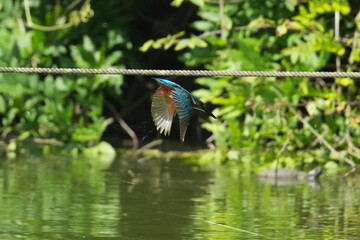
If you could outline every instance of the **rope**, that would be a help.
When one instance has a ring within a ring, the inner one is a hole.
[[[90,69],[68,68],[39,68],[17,67],[0,67],[0,73],[26,73],[49,74],[103,74],[126,75],[168,76],[234,76],[243,77],[247,76],[256,77],[300,77],[323,78],[360,78],[360,72],[297,72],[275,71],[230,71],[224,70],[220,71],[202,70],[168,70],[146,69]]]

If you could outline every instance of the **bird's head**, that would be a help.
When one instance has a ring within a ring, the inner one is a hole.
[[[193,109],[201,111],[206,113],[210,116],[216,119],[218,118],[214,115],[213,115],[211,111],[206,108],[204,103],[197,97],[193,95],[191,96],[192,98],[192,107]]]

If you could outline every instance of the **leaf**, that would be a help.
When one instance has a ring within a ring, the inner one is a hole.
[[[304,95],[308,95],[309,94],[308,81],[302,81],[299,85],[299,86],[302,91]]]
[[[280,37],[286,34],[288,30],[286,26],[283,24],[281,25],[279,25],[276,29],[276,33],[278,37]]]
[[[219,16],[218,11],[201,11],[197,14],[199,14],[199,16],[205,20],[216,23],[218,23],[220,20]]]
[[[203,40],[194,35],[191,37],[191,40],[194,44],[196,47],[200,47],[203,48],[208,46],[208,44]]]
[[[95,129],[84,127],[80,128],[77,128],[72,134],[72,139],[75,141],[84,142],[93,141],[97,141],[99,138],[100,137],[98,131],[97,133],[96,129]]]
[[[324,168],[326,172],[326,174],[333,175],[334,175],[339,171],[339,167],[338,164],[333,161],[328,161],[324,166]],[[341,160],[345,157],[345,155],[343,156],[339,153],[335,153],[330,152],[330,159]]]
[[[112,53],[108,54],[104,60],[103,59],[102,67],[104,68],[108,68],[110,67],[121,59],[122,55],[123,55],[121,51],[113,51]]]
[[[355,21],[358,31],[360,30],[360,17],[359,17],[355,19]]]
[[[15,108],[11,108],[7,115],[8,124],[11,124],[14,119],[19,111],[19,110]]]
[[[174,7],[179,7],[184,1],[185,0],[174,0],[169,4]]]
[[[176,38],[174,39],[181,37],[185,35],[185,31],[181,31],[177,33],[172,36],[172,38]]]
[[[80,14],[77,10],[75,10],[71,11],[68,15],[68,18],[70,23],[75,26],[77,26],[81,23],[81,19]]]
[[[0,96],[0,112],[1,114],[5,113],[6,109],[6,103],[4,98],[1,94]]]
[[[145,52],[149,50],[149,48],[151,48],[155,41],[151,39],[151,40],[146,41],[139,49],[140,51]]]
[[[46,76],[46,77],[44,81],[44,94],[48,97],[52,97],[54,96],[54,92],[55,88],[53,76],[50,75]]]
[[[344,110],[346,106],[346,102],[345,101],[341,101],[336,108],[336,111],[339,113]]]
[[[116,155],[116,151],[115,150],[109,143],[103,141],[98,144],[92,147],[84,149],[84,155],[90,157],[95,157],[97,160],[99,157],[103,157],[105,156],[112,160],[113,159],[114,159]],[[105,160],[102,158],[100,158],[100,160]]]
[[[212,30],[214,27],[215,26],[214,23],[208,21],[202,20],[198,20],[200,21],[196,21],[192,23],[192,27],[197,30],[199,31],[203,31],[203,32]]]
[[[230,150],[229,152],[228,150],[227,157],[228,159],[234,161],[238,160],[240,156],[239,151],[237,150]]]
[[[312,115],[317,115],[319,112],[319,110],[318,110],[315,102],[310,102],[306,105],[306,109],[309,114],[309,115],[314,116]]]
[[[84,50],[88,51],[89,52],[95,51],[95,47],[93,43],[92,42],[92,41],[89,36],[85,35],[83,39],[83,44]]]
[[[65,83],[63,78],[61,77],[57,77],[55,81],[55,85],[57,90],[62,91],[67,91],[68,89],[67,85]]]
[[[342,85],[342,86],[347,87],[350,85],[354,85],[354,80],[349,78],[335,78],[336,82],[337,82]]]
[[[345,48],[341,46],[340,46],[336,52],[337,55],[339,56],[343,56],[346,52]]]
[[[26,131],[22,133],[21,134],[19,137],[20,140],[23,140],[28,138],[28,136],[29,138],[31,134],[30,131]]]
[[[204,5],[204,0],[189,0],[195,5],[196,5],[200,7]]]
[[[294,12],[296,5],[297,7],[298,1],[299,0],[285,0],[285,5],[286,7],[289,11]]]
[[[305,17],[306,18],[310,17],[310,14],[307,10],[304,5],[300,5],[299,7],[299,11],[300,15]]]
[[[353,63],[354,61],[356,62],[360,62],[360,53],[359,49],[355,48],[353,48],[350,54],[350,59],[349,61]]]
[[[125,40],[123,35],[117,31],[113,30],[112,30],[108,32],[108,42],[109,48],[111,48],[119,44],[125,43]]]
[[[348,15],[351,11],[351,7],[350,7],[348,2],[343,2],[341,6],[340,7],[340,13],[343,15]]]
[[[166,38],[159,38],[161,39],[157,39],[153,44],[152,47],[155,49],[160,49],[162,47],[166,40]]]
[[[105,119],[99,118],[95,123],[89,124],[85,127],[79,127],[75,129],[71,136],[74,141],[84,142],[93,141],[98,141],[100,138],[108,123]]]
[[[222,25],[226,30],[230,30],[232,28],[233,24],[233,22],[231,18],[227,16],[223,16],[225,17],[223,18],[221,23]]]
[[[190,40],[188,39],[182,39],[176,44],[175,51],[179,51],[187,47],[188,47]]]
[[[175,40],[176,39],[172,38],[167,42],[165,43],[163,48],[165,49],[163,50],[167,50],[175,44]]]

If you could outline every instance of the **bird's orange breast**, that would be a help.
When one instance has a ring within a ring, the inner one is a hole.
[[[170,87],[169,87],[165,85],[161,85],[160,88],[161,88],[159,92],[161,94],[163,94],[172,99],[173,98],[171,92],[171,90],[174,88]]]

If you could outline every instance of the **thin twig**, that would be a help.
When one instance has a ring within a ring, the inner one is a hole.
[[[272,237],[265,235],[249,231],[238,228],[237,228],[222,224],[207,220],[204,220],[204,222],[214,225],[230,229],[235,230],[241,232],[247,233],[253,235],[268,238],[272,238]],[[158,213],[160,213],[164,214],[178,217],[186,219],[189,218],[186,216],[177,214],[166,212],[158,211]]]
[[[276,160],[275,175],[275,179],[277,180],[278,169],[279,159],[279,158],[286,149],[290,142],[289,134],[285,142],[278,153],[276,155]]]
[[[356,172],[357,170],[357,166],[353,160],[349,158],[345,157],[344,159],[346,163],[348,163],[351,167],[351,169],[343,175],[345,176],[343,177],[347,177],[352,174]]]
[[[112,104],[109,102],[105,100],[105,104],[109,109],[111,111],[115,118],[123,129],[130,137],[132,140],[133,144],[133,148],[134,150],[138,149],[139,145],[138,139],[136,135],[136,134],[123,119]]]
[[[270,238],[270,236],[268,236],[264,235],[249,231],[238,228],[233,227],[218,223],[206,220],[204,221],[207,222],[207,223],[219,226],[230,229],[246,233],[251,234],[256,236],[267,237],[265,238]]]
[[[221,37],[225,42],[226,38],[226,33],[224,23],[224,0],[219,0],[219,9],[220,25]]]
[[[352,139],[351,135],[350,134],[349,121],[347,118],[346,131],[344,138],[344,142],[345,140],[348,145],[350,151],[351,150],[353,151],[360,156],[360,149],[354,145]],[[347,112],[350,112],[350,107],[348,106],[346,110],[347,111],[346,115],[347,117],[349,113]]]
[[[137,154],[141,154],[146,150],[150,149],[156,146],[161,144],[163,142],[160,138],[159,140],[156,140],[149,143],[145,145],[138,149],[135,153]]]
[[[352,141],[350,140],[349,139],[348,144],[349,148],[353,151],[356,152],[360,157],[360,149],[354,145]]]
[[[311,144],[311,145],[309,146],[314,147],[320,142],[318,138],[316,138]],[[328,133],[328,129],[325,129],[321,134],[322,138],[323,137]]]
[[[68,7],[66,9],[67,12],[71,10],[77,6],[78,4],[82,2],[82,0],[76,0],[74,1],[68,5]]]
[[[210,134],[212,135],[205,140],[205,141],[207,144],[208,148],[212,150],[216,149],[216,147],[213,142],[214,142],[215,138],[214,134]]]
[[[30,5],[29,0],[23,0],[24,6],[25,15],[26,19],[27,26],[34,29],[44,31],[54,31],[63,29],[68,28],[72,26],[72,23],[70,22],[64,24],[49,26],[45,26],[36,24],[32,22],[32,18],[30,10]]]
[[[339,41],[340,37],[340,15],[339,11],[335,11],[334,24],[334,33],[335,41]],[[336,56],[336,71],[340,71],[341,69],[341,61],[339,56]]]
[[[51,139],[35,138],[30,139],[32,138],[28,139],[31,140],[35,143],[40,144],[50,145],[57,146],[63,146],[65,145],[64,142],[59,141],[55,139]]]

